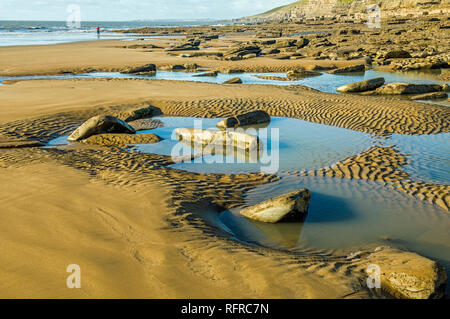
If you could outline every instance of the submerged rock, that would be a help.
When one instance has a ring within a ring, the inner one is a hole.
[[[439,99],[443,99],[448,97],[448,94],[444,92],[434,92],[432,93],[428,93],[415,96],[410,99],[415,100],[430,100]]]
[[[218,75],[218,72],[216,71],[209,71],[211,72],[206,72],[192,75],[195,77],[214,77]]]
[[[282,221],[287,221],[291,220],[296,221],[304,221],[307,216],[311,194],[309,190],[305,189],[301,189],[269,200],[247,208],[240,211],[240,214],[250,219],[268,223],[276,223]]]
[[[241,84],[243,83],[241,79],[239,78],[233,78],[229,80],[228,80],[222,83],[225,84]]]
[[[385,78],[381,77],[358,82],[357,82],[345,85],[338,88],[337,89],[338,92],[363,92],[372,90],[376,89],[382,86],[385,82]]]
[[[258,137],[253,135],[237,132],[225,131],[205,130],[189,128],[179,128],[174,131],[179,141],[194,143],[200,145],[207,145],[230,146],[236,147],[242,149],[250,150],[257,149],[260,144]]]
[[[89,137],[93,135],[105,133],[120,133],[133,134],[137,132],[132,127],[124,121],[116,117],[110,116],[104,116],[100,115],[91,118],[85,122],[72,133],[68,138],[69,141],[78,141]]]
[[[230,117],[216,124],[217,127],[221,129],[232,128],[243,126],[254,125],[258,124],[269,123],[271,118],[269,114],[264,111],[259,110],[231,117]]]
[[[118,145],[139,144],[151,144],[156,143],[162,140],[160,137],[152,133],[146,134],[137,134],[133,135],[129,134],[100,134],[91,136],[88,138],[81,141],[83,143],[91,145],[114,146]]]

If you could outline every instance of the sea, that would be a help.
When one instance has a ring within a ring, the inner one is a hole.
[[[122,22],[116,21],[85,21],[81,23],[79,28],[75,28],[68,26],[66,21],[0,21],[0,46],[37,45],[44,45],[82,41],[99,40],[96,31],[97,25],[102,29],[100,39],[122,39],[131,38],[130,34],[122,34],[113,32],[113,30],[122,29],[132,29],[146,27],[166,27],[189,26],[222,25],[228,24],[227,22],[210,20],[150,20],[148,21],[126,21]]]

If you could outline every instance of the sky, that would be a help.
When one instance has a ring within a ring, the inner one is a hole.
[[[294,0],[0,0],[0,20],[29,20],[62,21],[67,20],[69,5],[75,4],[80,6],[81,19],[85,21],[122,21],[143,19],[147,20],[156,19],[222,19],[237,18],[261,13],[276,7],[294,2]]]

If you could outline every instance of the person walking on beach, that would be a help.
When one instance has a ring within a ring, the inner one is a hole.
[[[96,29],[97,31],[97,36],[100,37],[100,28],[98,25]]]

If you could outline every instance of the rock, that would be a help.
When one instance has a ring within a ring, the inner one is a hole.
[[[288,40],[280,40],[276,41],[276,43],[272,45],[272,48],[278,49],[283,48],[291,47],[295,45],[297,41],[297,40],[290,39]]]
[[[182,70],[186,70],[186,67],[183,65],[165,65],[160,67],[160,70],[169,71],[175,71]]]
[[[391,59],[406,58],[410,58],[412,57],[410,53],[404,50],[393,50],[395,51],[390,51],[386,53],[385,58],[386,59]]]
[[[160,128],[164,127],[164,123],[159,120],[152,119],[150,118],[142,118],[144,119],[139,119],[128,122],[128,124],[132,126],[136,131],[149,130]]]
[[[157,69],[155,64],[149,64],[142,66],[138,67],[130,68],[123,72],[122,73],[134,74],[139,75],[143,74],[156,73]]]
[[[104,116],[100,115],[91,118],[85,122],[79,127],[68,137],[68,141],[78,141],[89,137],[93,135],[105,133],[118,133],[135,134],[136,130],[124,121],[116,117],[110,116]]]
[[[222,83],[225,84],[241,84],[243,83],[241,79],[239,78],[233,78],[229,80],[228,80]]]
[[[199,50],[199,46],[201,42],[202,41],[191,39],[190,41],[176,45],[173,46],[165,49],[167,51],[184,51],[195,50]]]
[[[245,73],[245,71],[241,69],[227,69],[223,70],[223,73],[228,74],[236,74]]]
[[[188,63],[183,65],[186,70],[196,70],[198,67],[199,66],[195,63]]]
[[[136,109],[113,113],[112,116],[116,117],[126,122],[128,122],[143,118],[149,117],[161,114],[162,113],[160,109],[156,107],[152,106]]]
[[[328,71],[328,73],[333,74],[347,73],[356,72],[365,72],[365,65],[363,64],[359,65],[357,65],[345,67],[340,68]]]
[[[388,247],[379,247],[367,257],[366,263],[379,266],[380,270],[381,288],[393,296],[398,298],[409,299],[419,299],[442,298],[445,293],[445,287],[447,279],[445,271],[441,265],[434,261],[414,253]]]
[[[218,72],[216,71],[212,71],[210,72],[206,72],[198,74],[195,74],[192,76],[197,77],[214,77],[218,75]]]
[[[184,128],[179,128],[174,131],[179,141],[187,142],[192,143],[203,145],[232,146],[241,149],[249,150],[253,150],[258,149],[260,142],[257,136],[252,135],[243,133],[228,131],[202,130],[200,129]]]
[[[434,92],[432,93],[428,93],[415,96],[410,99],[415,100],[430,100],[439,99],[443,99],[448,97],[447,93],[443,92]]]
[[[254,125],[258,124],[269,123],[271,118],[269,114],[264,111],[259,110],[243,114],[241,114],[236,116],[230,117],[216,124],[217,127],[221,129],[232,128],[243,126]]]
[[[381,77],[358,82],[357,82],[345,85],[338,88],[337,89],[338,92],[363,92],[367,91],[374,90],[380,87],[385,83],[385,79]]]
[[[398,83],[389,83],[384,86],[375,90],[376,94],[396,95],[407,94],[421,94],[435,92],[439,92],[443,91],[443,86],[436,84],[420,84]]]
[[[162,140],[160,137],[152,133],[146,134],[137,134],[133,135],[127,134],[102,134],[94,135],[82,140],[81,142],[87,144],[92,145],[113,146],[135,144],[150,144],[157,143]]]
[[[260,47],[253,45],[246,45],[248,46],[244,46],[233,48],[228,51],[223,55],[226,56],[232,56],[241,57],[250,54],[254,54],[259,55],[259,54],[261,51]]]
[[[282,221],[286,221],[290,220],[303,222],[306,219],[311,195],[310,191],[306,189],[302,189],[269,200],[247,208],[240,211],[240,214],[250,219],[268,223],[276,223]]]
[[[321,74],[320,72],[312,71],[307,71],[303,69],[299,69],[295,70],[291,70],[286,73],[286,77],[289,79],[295,79],[307,77],[316,76],[320,76]]]

